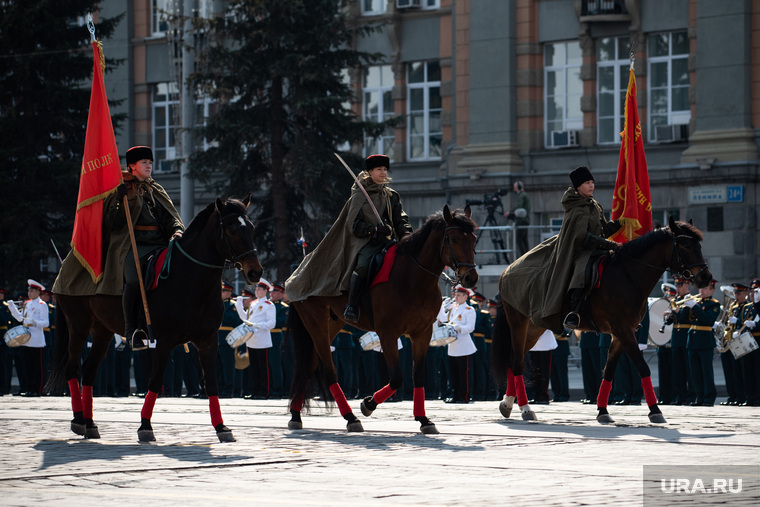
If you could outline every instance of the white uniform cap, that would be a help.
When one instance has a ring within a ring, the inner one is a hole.
[[[28,286],[31,288],[35,288],[41,291],[45,290],[45,287],[40,283],[32,279],[28,279]]]
[[[268,291],[272,291],[272,286],[268,281],[263,278],[261,278],[257,284],[256,286],[258,286],[264,288]]]

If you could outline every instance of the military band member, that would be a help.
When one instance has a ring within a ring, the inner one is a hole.
[[[740,362],[744,376],[744,380],[745,392],[747,397],[746,406],[760,406],[760,349],[756,349],[740,358]],[[760,278],[754,278],[750,285],[750,297],[752,304],[752,311],[745,314],[744,324],[749,332],[751,332],[756,341],[760,344],[760,325],[758,325],[760,305]]]
[[[569,401],[570,397],[569,388],[569,383],[568,360],[570,353],[568,334],[565,332],[555,335],[557,342],[557,348],[552,352],[551,371],[551,386],[555,402],[562,402]]]
[[[255,287],[254,292],[257,298],[250,303],[249,309],[241,314],[242,302],[236,303],[238,314],[242,318],[244,314],[254,329],[254,334],[246,343],[250,359],[250,367],[251,390],[254,399],[268,399],[271,391],[271,380],[269,366],[269,352],[272,347],[271,329],[275,328],[276,322],[276,310],[274,305],[267,297],[271,284],[262,278]]]
[[[593,404],[596,400],[602,378],[602,359],[600,349],[600,336],[598,332],[590,331],[585,331],[581,332],[575,331],[576,334],[579,333],[579,347],[581,354],[581,363],[584,393],[585,397],[580,401],[584,404]]]
[[[471,290],[457,285],[455,292],[455,302],[447,312],[442,308],[438,316],[438,321],[454,326],[454,330],[457,334],[457,339],[447,345],[450,369],[450,380],[453,391],[453,398],[444,401],[452,403],[469,403],[471,392],[468,372],[471,358],[476,349],[471,336],[476,324],[476,312],[466,301],[471,294]]]
[[[717,395],[714,378],[713,363],[713,351],[715,347],[715,341],[713,326],[720,312],[720,302],[713,298],[716,280],[712,279],[707,286],[699,289],[699,298],[687,301],[683,304],[689,308],[690,320],[690,328],[688,333],[687,348],[689,355],[689,360],[695,385],[696,399],[689,405],[713,406]]]
[[[0,288],[0,395],[11,394],[12,363],[9,348],[5,342],[5,332],[13,326],[14,320],[11,314],[8,306],[8,302],[4,300],[7,293],[6,288]]]
[[[231,284],[227,282],[222,282],[221,291],[221,296],[223,301],[224,307],[223,319],[218,332],[217,378],[220,398],[232,398],[234,386],[235,358],[235,350],[227,343],[226,339],[229,332],[242,323],[242,322],[235,307],[235,303],[231,301],[233,288]]]
[[[285,294],[285,287],[284,282],[273,282],[270,294],[270,300],[275,307],[276,313],[276,319],[275,328],[271,330],[272,346],[270,353],[269,360],[271,376],[271,391],[270,398],[278,398],[287,397],[289,384],[285,383],[283,360],[284,362],[284,333],[285,332],[289,309],[289,305],[282,300]]]
[[[489,384],[490,374],[488,364],[488,360],[489,356],[486,355],[486,340],[491,340],[491,330],[490,315],[487,309],[483,308],[486,299],[480,292],[475,292],[471,300],[471,305],[474,309],[476,313],[476,321],[475,328],[472,334],[472,339],[476,347],[476,351],[473,356],[472,373],[473,401],[485,401],[489,388]]]
[[[43,351],[45,344],[44,328],[49,326],[49,310],[47,304],[40,299],[40,292],[45,289],[43,285],[29,278],[28,283],[28,299],[24,306],[23,311],[19,310],[13,301],[8,306],[13,317],[29,330],[31,337],[23,346],[23,352],[25,371],[24,377],[26,385],[21,386],[21,394],[27,396],[37,396],[41,394],[44,383],[43,370]]]
[[[723,369],[728,399],[720,403],[723,405],[738,405],[746,403],[746,397],[742,366],[729,349],[721,353],[721,364]],[[748,291],[749,287],[745,284],[739,283],[733,283],[732,286],[734,293],[735,301],[731,303],[729,308],[723,309],[729,313],[728,324],[725,329],[725,333],[731,336],[731,334],[742,327],[744,321],[748,310],[751,310],[752,306],[747,300]]]
[[[672,403],[674,398],[672,361],[673,362],[671,345],[670,341],[665,344],[657,347],[659,388],[658,399],[658,403],[662,405],[668,405]],[[661,286],[664,298],[671,302],[675,299],[677,292],[675,285],[668,283],[663,283]],[[664,322],[670,312],[669,309],[663,316]]]
[[[678,276],[673,278],[677,293],[674,301],[674,307],[665,322],[673,325],[670,343],[671,347],[673,380],[673,404],[678,405],[687,405],[694,401],[696,395],[694,389],[694,382],[686,348],[690,323],[689,309],[683,307],[683,302],[690,297],[688,280]]]

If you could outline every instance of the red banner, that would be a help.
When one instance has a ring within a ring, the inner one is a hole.
[[[610,238],[618,242],[626,242],[639,237],[652,230],[652,208],[649,179],[637,107],[636,94],[636,85],[634,71],[631,67],[629,74],[629,80],[625,104],[625,116],[624,129],[621,135],[622,139],[617,176],[613,198],[611,219],[620,219],[623,227]]]
[[[103,276],[102,225],[104,199],[113,191],[120,182],[121,172],[118,151],[114,134],[103,78],[103,57],[99,42],[93,42],[94,60],[93,79],[83,159],[81,168],[79,194],[71,245],[73,253],[90,274],[95,283],[99,282]]]

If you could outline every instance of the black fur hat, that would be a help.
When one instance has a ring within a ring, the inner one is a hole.
[[[574,188],[577,188],[589,180],[594,181],[594,178],[591,173],[587,166],[581,166],[573,170],[569,175]]]
[[[390,169],[390,160],[388,156],[380,154],[375,154],[368,156],[365,160],[365,169],[368,171],[377,167],[385,167]]]
[[[154,160],[153,153],[151,148],[147,146],[135,146],[126,151],[126,160],[127,166],[136,163],[141,160],[145,159]]]

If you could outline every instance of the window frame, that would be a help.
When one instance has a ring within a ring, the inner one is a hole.
[[[688,125],[691,119],[691,105],[687,103],[687,108],[682,110],[673,110],[673,93],[675,89],[685,89],[687,97],[691,86],[690,80],[687,85],[673,85],[673,64],[675,60],[686,60],[687,69],[690,52],[679,54],[673,54],[673,35],[678,34],[687,34],[687,42],[689,37],[685,30],[650,34],[647,43],[647,136],[648,142],[658,142],[656,135],[656,127],[660,125]],[[665,33],[668,35],[668,54],[664,56],[651,56],[650,51],[650,39]],[[652,86],[653,65],[667,63],[667,84],[665,88]],[[667,89],[667,110],[665,114],[659,113],[653,114],[654,106],[651,92],[661,90]],[[658,117],[665,117],[665,123],[654,123],[654,119]]]
[[[597,128],[597,145],[621,145],[621,138],[619,134],[624,129],[625,113],[625,102],[626,98],[630,65],[630,52],[624,56],[619,54],[622,40],[627,39],[630,48],[630,36],[625,36],[606,38],[614,40],[615,56],[609,60],[600,60],[597,53],[596,67],[597,65],[596,87],[597,103],[596,108],[597,116],[596,120]],[[611,93],[615,98],[613,102],[613,114],[602,117],[602,93],[600,89],[600,76],[602,69],[610,68],[614,69],[613,82],[613,89]],[[612,118],[613,124],[618,126],[612,141],[601,141],[601,120]],[[599,42],[600,38],[597,42],[597,49]]]
[[[583,115],[581,110],[579,118],[569,118],[567,113],[569,100],[568,87],[568,70],[577,69],[578,80],[580,84],[580,93],[571,95],[578,98],[578,109],[580,112],[580,101],[583,94],[583,84],[580,78],[580,74],[582,63],[582,56],[577,64],[568,64],[568,46],[576,43],[580,52],[580,40],[571,40],[569,41],[560,41],[544,44],[544,66],[543,70],[544,84],[543,94],[544,104],[543,124],[545,136],[544,137],[544,146],[549,149],[555,148],[552,139],[552,131],[557,129],[549,130],[549,125],[550,121],[548,115],[550,97],[554,97],[554,95],[550,96],[548,86],[550,72],[561,73],[564,80],[564,88],[562,115],[561,119],[562,125],[561,131],[581,130],[583,127]],[[547,65],[547,53],[549,46],[565,45],[565,61],[561,64]],[[552,119],[553,123],[558,119]]]
[[[392,92],[395,80],[391,64],[386,65],[379,65],[365,68],[362,78],[362,117],[364,121],[373,121],[378,122],[385,121],[395,116],[394,106],[395,102],[392,96]],[[389,156],[392,163],[394,161],[395,151],[395,133],[391,132],[391,134],[383,134],[373,138],[365,137],[364,140],[363,152],[365,157],[377,152]],[[380,69],[380,85],[376,87],[368,87],[365,82],[366,74],[373,68]],[[368,105],[367,96],[372,93],[377,93],[378,98],[377,109],[377,114],[372,115],[368,114],[367,107]],[[386,84],[382,80],[384,73],[382,68],[387,68],[390,72],[390,83]],[[386,113],[385,96],[387,92],[390,96],[391,103],[390,112]],[[374,141],[377,149],[370,149],[368,141]],[[387,140],[391,142],[390,147],[385,145]],[[389,154],[389,150],[394,150],[390,153]]]
[[[406,98],[406,115],[407,119],[406,138],[406,160],[415,162],[420,161],[441,160],[443,155],[442,150],[443,132],[441,120],[441,116],[443,109],[441,103],[441,108],[430,109],[431,89],[437,88],[440,99],[440,94],[441,80],[429,81],[429,64],[434,63],[440,65],[439,61],[418,61],[416,62],[408,62],[406,68],[406,85],[407,89]],[[409,77],[412,65],[417,64],[424,64],[424,78],[422,82],[415,83],[411,83]],[[412,134],[412,129],[411,125],[412,117],[412,113],[418,114],[419,111],[422,111],[423,117],[423,134]],[[419,90],[423,90],[423,110],[413,110],[411,108],[411,97],[413,90]],[[423,137],[423,156],[419,157],[412,157],[412,137]],[[436,156],[431,156],[431,138],[439,135],[441,139],[440,154]],[[431,114],[437,111],[439,115],[439,131],[431,132],[430,127]]]
[[[170,172],[175,168],[167,170],[162,168],[161,161],[173,161],[177,159],[177,135],[181,126],[179,122],[179,117],[175,118],[171,113],[173,105],[176,109],[180,107],[179,85],[173,81],[168,82],[154,83],[151,92],[151,130],[153,142],[154,162],[154,170],[158,172]],[[156,98],[160,85],[166,85],[166,97],[163,101]],[[156,120],[158,116],[158,109],[163,107],[163,115],[165,123],[163,126],[157,126]],[[158,139],[163,136],[163,146],[159,146]],[[174,135],[174,143],[171,142],[172,136],[172,130]],[[158,155],[162,152],[166,154],[162,157]]]
[[[366,9],[365,4],[367,0],[360,0],[360,7],[362,16],[375,16],[385,14],[387,6],[387,0],[371,0],[373,8],[371,9]],[[377,4],[378,8],[375,8]]]

